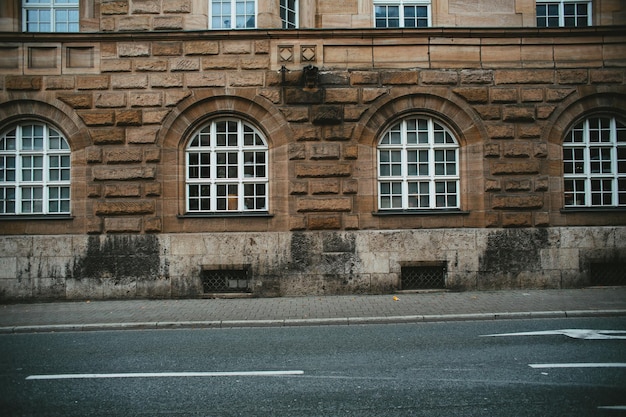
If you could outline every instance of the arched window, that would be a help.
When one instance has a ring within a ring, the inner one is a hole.
[[[259,130],[243,120],[232,118],[221,118],[213,120],[198,130],[190,140],[186,149],[186,186],[187,192],[186,206],[187,213],[246,212],[260,212],[268,210],[268,147]]]
[[[448,129],[434,119],[420,116],[410,116],[394,124],[382,136],[378,145],[378,198],[380,210],[459,209],[459,145]]]
[[[14,127],[0,135],[0,215],[41,214],[70,214],[70,149],[66,140],[56,129],[46,124],[29,122]]]
[[[614,117],[606,116],[588,118],[576,124],[566,135],[563,146],[564,192],[564,203],[566,207],[605,207],[626,206],[626,125]]]

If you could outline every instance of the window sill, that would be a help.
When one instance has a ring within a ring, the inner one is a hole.
[[[249,217],[270,218],[275,216],[267,212],[219,212],[217,213],[189,213],[178,215],[177,214],[177,218],[181,219],[194,218],[240,218]]]
[[[467,215],[471,212],[458,209],[430,209],[426,210],[382,210],[371,213],[375,216],[384,216],[407,215],[413,216],[418,215]]]
[[[626,205],[621,207],[566,207],[561,209],[560,212],[564,214],[571,213],[601,213],[622,212],[626,212]]]
[[[18,221],[22,220],[35,221],[44,220],[42,221],[53,220],[73,220],[75,216],[67,215],[43,215],[45,214],[38,215],[30,214],[28,215],[0,215],[0,221]]]

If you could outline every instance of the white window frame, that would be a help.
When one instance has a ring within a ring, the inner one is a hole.
[[[425,6],[427,9],[427,27],[432,27],[432,19],[431,0],[374,0],[373,6],[374,20],[374,27],[379,28],[394,28],[396,27],[384,26],[376,26],[376,6],[397,6],[399,11],[399,24],[398,28],[405,28],[404,21],[405,23],[405,17],[404,13],[405,9],[404,6]]]
[[[423,115],[412,115],[394,122],[383,134],[378,143],[377,150],[378,210],[385,211],[460,210],[460,147],[454,135],[439,120]],[[408,127],[414,120],[418,130]],[[436,155],[443,155],[443,160],[436,161]],[[454,165],[454,172],[447,171]],[[418,128],[421,122],[423,128]]]
[[[536,7],[540,5],[557,5],[558,9],[558,26],[550,26],[547,21],[545,26],[538,26],[539,15],[536,16],[537,24],[538,27],[565,27],[565,5],[572,4],[585,4],[587,7],[587,20],[586,25],[578,25],[577,18],[575,26],[566,26],[569,27],[587,27],[592,26],[592,1],[588,0],[550,0],[546,1],[536,1]]]
[[[24,122],[5,131],[0,137],[0,215],[69,215],[71,211],[71,152],[67,141],[59,130],[44,123],[36,122]],[[28,128],[41,127],[41,136],[29,135],[24,133]],[[36,140],[41,142],[41,146],[27,146],[28,139]],[[32,198],[28,195],[36,190],[40,193],[38,198]],[[41,163],[34,167],[27,162],[36,159]],[[51,141],[58,141],[58,148],[51,148]],[[14,198],[10,199],[7,194],[10,190]],[[36,173],[37,178],[32,178],[31,174]]]
[[[258,25],[258,0],[221,0],[209,0],[209,10],[208,23],[209,29],[220,30],[230,30],[235,29],[239,30],[252,29],[256,29]],[[253,27],[237,27],[237,4],[243,2],[241,1],[245,1],[245,3],[254,2],[254,23]],[[228,26],[223,26],[215,27],[213,24],[213,19],[214,3],[219,3],[230,4],[229,15],[230,17]]]
[[[612,116],[602,115],[596,115],[585,119],[575,124],[568,133],[563,143],[564,207],[569,208],[617,207],[626,207],[626,124]],[[597,121],[604,121],[600,125]]]
[[[62,33],[79,32],[80,28],[79,0],[22,0],[22,27],[24,32],[57,32]],[[76,20],[68,20],[63,22],[65,28],[56,27],[62,23],[57,20],[57,13],[62,12],[70,13],[75,12],[76,16]],[[28,14],[38,12],[39,17],[36,21],[28,22]],[[41,20],[41,13],[49,13],[49,20]],[[38,26],[34,29],[32,25]],[[46,25],[50,27],[45,30]]]
[[[185,149],[186,213],[191,214],[212,213],[267,212],[269,205],[269,186],[268,173],[269,167],[267,142],[261,132],[250,123],[239,118],[229,117],[221,117],[210,121],[195,132]],[[218,137],[224,138],[224,131],[218,131],[218,125],[224,122],[231,128],[234,122],[236,129],[227,131],[236,138],[235,142],[222,142]],[[243,141],[247,138],[252,138],[254,143],[248,145]],[[231,175],[229,169],[235,169],[237,174]],[[265,204],[258,204],[263,200]],[[226,161],[222,160],[225,155]],[[230,155],[234,156],[231,160]]]
[[[282,29],[297,29],[299,26],[299,0],[293,0],[294,4],[294,8],[292,9],[289,8],[289,0],[281,0],[279,5],[282,24]],[[293,21],[289,20],[289,12],[293,13],[294,17]],[[285,14],[285,17],[282,15]]]

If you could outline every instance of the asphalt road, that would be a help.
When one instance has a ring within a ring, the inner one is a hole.
[[[4,416],[411,416],[534,416],[626,416],[626,318],[522,320],[350,326],[87,332],[0,335],[0,414]],[[494,334],[557,330],[562,329],[614,330],[622,333],[585,333],[485,336]]]

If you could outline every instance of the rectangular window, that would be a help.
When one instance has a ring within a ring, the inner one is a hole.
[[[79,32],[79,0],[22,0],[22,21],[23,31],[28,32]]]
[[[280,14],[282,22],[282,29],[291,29],[298,28],[298,0],[280,0]]]
[[[401,27],[410,28],[427,27],[431,26],[430,9],[430,0],[374,0],[375,27],[380,28],[396,28]]]
[[[257,4],[256,0],[211,0],[209,11],[209,19],[210,29],[251,29],[256,28],[256,24]]]
[[[591,16],[591,1],[561,0],[553,0],[551,1],[536,1],[536,8],[537,27],[584,27],[592,25]]]

